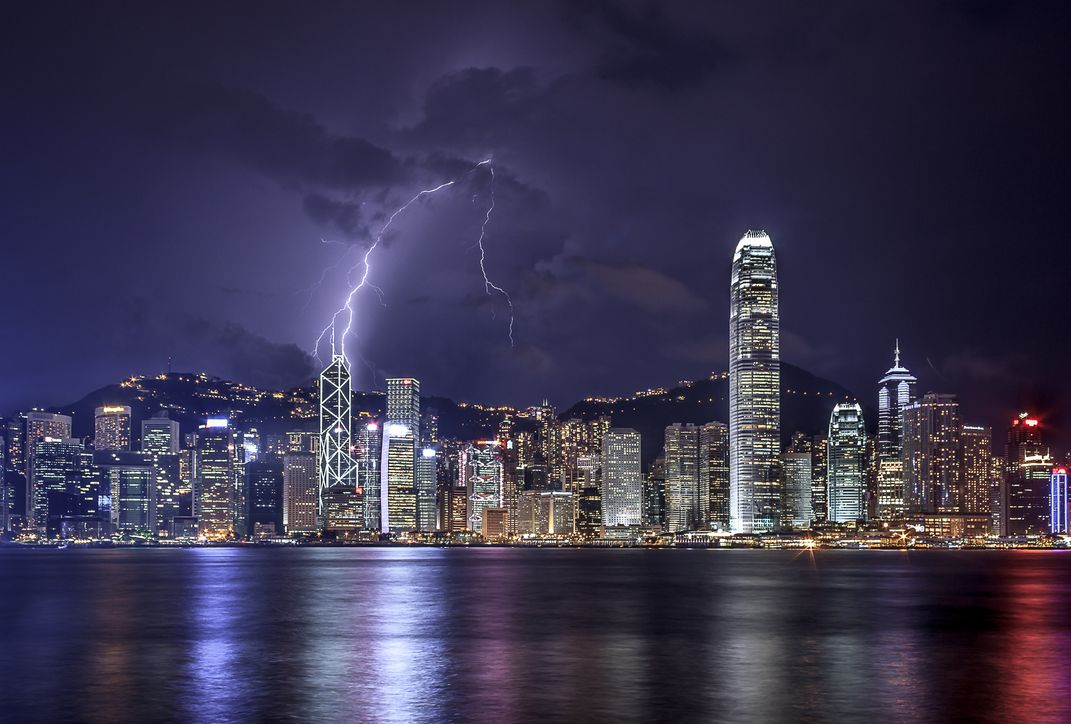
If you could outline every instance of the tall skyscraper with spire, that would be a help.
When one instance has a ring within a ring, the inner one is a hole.
[[[780,380],[778,292],[776,262],[772,241],[765,231],[749,231],[740,240],[734,253],[731,278],[729,390],[730,498],[731,528],[733,532],[748,533],[773,530],[780,526]]]
[[[899,343],[897,338],[894,353],[894,363],[879,383],[878,402],[878,496],[877,517],[886,519],[902,515],[905,509],[904,471],[902,454],[903,446],[903,408],[914,401],[916,379],[901,363]]]
[[[319,513],[321,520],[325,519],[324,494],[327,490],[352,488],[356,492],[356,465],[351,454],[352,437],[352,406],[350,369],[344,356],[340,354],[333,354],[331,362],[321,373],[319,380],[319,432],[320,438],[318,467],[319,489]]]

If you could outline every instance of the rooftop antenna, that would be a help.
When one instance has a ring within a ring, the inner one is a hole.
[[[895,347],[894,362],[894,367],[900,367],[900,354],[899,341],[896,337]]]

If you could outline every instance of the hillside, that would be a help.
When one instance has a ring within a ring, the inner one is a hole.
[[[662,446],[665,427],[676,422],[701,424],[708,421],[728,421],[728,374],[722,374],[664,390],[652,390],[629,397],[614,399],[589,398],[577,403],[560,415],[564,419],[574,417],[592,419],[605,415],[610,416],[615,426],[636,428],[642,435],[642,455],[645,468],[658,454]],[[813,435],[826,431],[832,409],[837,402],[857,399],[851,392],[837,384],[819,377],[791,364],[782,363],[782,444],[787,443],[793,433],[799,431]],[[876,412],[864,403],[864,416],[869,430],[876,429]]]
[[[172,418],[179,421],[183,433],[193,431],[206,417],[229,414],[257,427],[262,433],[283,432],[296,429],[315,430],[317,419],[315,391],[311,386],[284,391],[268,391],[204,374],[173,373],[149,377],[134,377],[96,390],[74,403],[54,410],[73,415],[74,435],[81,437],[92,435],[94,407],[104,404],[128,404],[132,409],[134,435],[138,434],[141,421],[161,409],[169,410]],[[560,414],[561,418],[593,419],[607,414],[615,426],[636,428],[643,436],[643,458],[645,466],[660,452],[664,427],[675,422],[698,423],[728,419],[728,379],[725,373],[668,389],[649,390],[622,398],[588,398],[573,405]],[[782,438],[786,442],[795,430],[814,435],[825,430],[832,407],[837,401],[855,399],[847,389],[795,366],[782,363]],[[473,439],[494,435],[503,416],[514,409],[456,402],[448,397],[423,397],[422,408],[437,412],[441,437]],[[380,417],[384,412],[384,394],[376,392],[356,392],[353,401],[353,410]],[[876,413],[864,404],[864,414],[870,429],[876,427]]]

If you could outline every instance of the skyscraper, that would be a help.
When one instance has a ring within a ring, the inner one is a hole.
[[[141,448],[142,452],[152,455],[163,453],[178,453],[179,447],[180,427],[178,421],[170,419],[165,411],[158,413],[151,418],[141,421]]]
[[[356,431],[353,458],[356,469],[357,487],[363,491],[365,503],[365,525],[368,530],[381,530],[381,498],[380,494],[381,476],[380,472],[381,456],[381,426],[373,420],[360,425]]]
[[[908,370],[901,365],[899,344],[897,339],[894,354],[894,363],[879,383],[878,402],[878,487],[877,517],[884,519],[892,518],[904,513],[904,477],[902,448],[903,442],[902,409],[914,400],[916,379]]]
[[[702,426],[699,433],[699,480],[700,492],[706,491],[707,503],[706,523],[710,529],[725,531],[730,528],[729,433],[728,426],[721,422],[709,422]]]
[[[287,535],[315,532],[318,524],[319,488],[317,481],[317,460],[314,454],[307,452],[287,452],[283,458],[283,526]]]
[[[258,538],[280,536],[284,534],[284,504],[283,499],[284,477],[283,461],[276,456],[268,455],[246,463],[244,467],[246,534],[248,538]]]
[[[323,496],[325,491],[338,488],[356,491],[357,485],[356,465],[351,455],[352,415],[352,401],[350,369],[344,355],[334,354],[330,363],[321,373],[319,379],[319,431],[320,437],[318,470],[320,497],[318,508],[321,521],[326,519]]]
[[[420,390],[420,381],[412,378],[387,378],[386,383],[387,392],[386,403],[386,411],[387,421],[406,425],[412,432],[417,445],[421,439]]]
[[[483,531],[483,509],[501,507],[502,485],[503,474],[496,441],[489,440],[476,442],[461,451],[460,470],[463,484],[466,490],[468,501],[467,517],[468,521],[468,529],[475,531]]]
[[[435,448],[426,447],[421,449],[420,456],[416,458],[415,480],[417,511],[417,522],[416,529],[424,531],[434,531],[437,527],[436,504],[437,452]]]
[[[36,484],[34,470],[34,462],[37,448],[35,444],[47,438],[58,440],[67,440],[71,438],[72,420],[70,416],[33,410],[25,414],[25,434],[23,440],[25,446],[26,484],[27,529],[32,530],[36,529],[39,535],[46,535],[47,520],[38,520],[36,516],[38,512],[47,515],[47,506],[43,497],[36,494],[35,490]]]
[[[962,504],[961,441],[962,426],[958,402],[955,395],[931,393],[903,407],[903,459],[906,509],[910,513],[960,513]]]
[[[699,502],[699,428],[693,424],[676,423],[666,427],[664,433],[664,454],[666,522],[666,531],[672,532],[697,529],[705,517],[700,515]]]
[[[103,405],[95,408],[94,428],[95,432],[93,444],[95,450],[116,450],[125,451],[131,449],[131,407],[123,405]]]
[[[779,458],[780,454],[780,380],[778,292],[775,254],[770,238],[764,231],[748,231],[739,241],[733,257],[731,284],[729,343],[730,509],[732,531],[746,533],[775,530],[780,522]]]
[[[1038,534],[1045,532],[1049,526],[1049,486],[1041,481],[1042,467],[1048,456],[1048,449],[1043,442],[1041,420],[1025,411],[1016,417],[1009,428],[1006,441],[1002,505],[1003,512],[1002,533],[1011,536]]]
[[[93,462],[93,456],[78,439],[43,437],[35,442],[30,453],[33,457],[35,482],[30,507],[40,535],[47,538],[66,537],[66,529],[76,523],[79,533],[73,537],[98,537],[101,527],[98,515],[98,504],[102,501],[99,472]]]
[[[642,506],[641,523],[644,527],[662,531],[666,529],[666,486],[665,457],[658,457],[652,464],[643,480],[642,491]]]
[[[604,437],[602,457],[601,491],[603,527],[626,526],[637,526],[641,524],[642,506],[641,440],[639,432],[630,428],[610,428]]]
[[[818,435],[813,438],[811,447],[812,453],[812,494],[811,499],[812,513],[816,522],[828,522],[828,501],[827,488],[828,466],[828,435]]]
[[[411,531],[417,529],[417,492],[415,486],[415,460],[416,442],[414,429],[405,423],[388,421],[384,426],[382,438],[380,492],[380,517],[381,529],[385,532],[398,532]]]
[[[164,537],[171,537],[173,529],[172,523],[176,516],[189,516],[193,512],[183,509],[183,497],[184,489],[181,477],[179,446],[180,427],[178,422],[170,419],[165,411],[141,422],[141,452],[149,458],[151,466],[151,473],[155,496],[155,524],[157,535]]]
[[[797,451],[790,450],[782,455],[784,482],[784,501],[782,523],[796,529],[810,528],[813,518],[811,494],[812,482],[812,455],[809,444],[806,449]]]
[[[866,518],[865,495],[865,462],[866,438],[862,411],[859,403],[839,403],[834,408],[830,417],[828,437],[827,480],[828,521],[839,523],[852,522]]]
[[[1066,534],[1071,533],[1068,523],[1069,506],[1068,487],[1068,469],[1063,465],[1052,468],[1050,479],[1050,532],[1054,534]]]
[[[962,512],[968,514],[991,514],[991,482],[992,472],[991,429],[988,427],[964,425],[961,434],[961,468],[963,496],[962,505]]]
[[[140,536],[156,535],[157,529],[156,513],[157,509],[156,488],[153,477],[152,456],[138,452],[110,449],[96,451],[93,457],[94,463],[99,470],[101,483],[100,514],[106,525],[106,533],[124,533]]]
[[[1008,534],[1014,536],[1037,536],[1049,533],[1051,529],[1051,470],[1053,461],[1051,455],[1047,452],[1025,453],[1020,463],[1009,494],[1008,517]]]
[[[198,519],[199,532],[210,540],[224,540],[233,537],[236,512],[236,505],[234,485],[235,476],[233,435],[226,418],[210,418],[198,430],[195,453],[194,504],[194,514]]]

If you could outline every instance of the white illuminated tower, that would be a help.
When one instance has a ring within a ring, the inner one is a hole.
[[[877,516],[884,519],[894,518],[905,511],[904,476],[902,453],[903,448],[902,409],[914,401],[916,378],[901,365],[899,344],[897,339],[894,354],[894,363],[881,380],[878,395],[878,454],[879,458]]]
[[[779,480],[780,450],[780,390],[779,317],[776,260],[771,239],[765,231],[749,231],[740,240],[735,251],[732,264],[729,346],[730,350],[729,369],[730,380],[729,415],[730,520],[733,533],[769,532],[780,525],[781,486]]]
[[[848,523],[863,519],[866,515],[865,496],[865,461],[866,439],[864,423],[861,407],[858,403],[837,403],[831,414],[828,434],[827,481],[828,520],[837,523]]]
[[[636,430],[629,428],[610,428],[603,437],[601,490],[602,502],[602,514],[604,526],[637,526],[641,524],[642,508],[641,436]]]
[[[330,363],[322,372],[319,378],[319,406],[320,438],[318,471],[319,485],[319,515],[324,519],[323,495],[325,490],[339,486],[356,488],[356,466],[351,454],[351,437],[352,407],[350,371],[344,355],[334,354]]]

